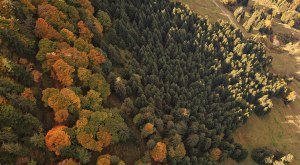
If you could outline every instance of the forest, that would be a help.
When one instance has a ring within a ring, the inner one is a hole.
[[[242,145],[235,142],[232,133],[246,122],[250,115],[265,116],[273,109],[271,97],[279,97],[287,104],[295,100],[296,96],[295,92],[287,87],[289,80],[269,72],[272,60],[267,54],[262,44],[244,37],[240,31],[227,22],[220,21],[212,24],[208,18],[202,18],[180,3],[167,0],[43,0],[0,0],[0,149],[0,164],[46,164],[71,165],[80,164],[115,165],[134,164],[138,165],[155,164],[194,165],[203,164],[212,165],[230,158],[240,162],[250,155]],[[141,152],[137,160],[112,151],[116,146],[126,146],[131,143]],[[265,150],[257,150],[256,155]]]

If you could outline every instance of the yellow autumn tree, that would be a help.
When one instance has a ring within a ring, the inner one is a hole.
[[[175,156],[179,158],[180,159],[182,159],[186,154],[186,152],[185,147],[183,143],[178,144],[175,148]]]
[[[100,141],[96,141],[94,138],[92,134],[88,133],[87,133],[84,131],[80,131],[76,136],[76,138],[79,144],[81,144],[84,148],[95,151],[101,152],[103,148],[103,143]]]
[[[60,32],[60,33],[65,41],[69,43],[71,43],[75,41],[77,39],[73,32],[72,32],[69,30],[65,28],[63,28]]]
[[[109,146],[112,140],[112,135],[107,131],[103,130],[99,130],[97,133],[97,139],[103,143],[103,147],[105,147]]]
[[[110,165],[111,164],[110,161],[110,157],[112,157],[108,154],[103,155],[99,156],[97,161],[97,165]]]
[[[90,79],[92,75],[91,70],[84,68],[80,67],[78,70],[78,77],[80,81],[85,81],[86,82]]]
[[[80,99],[75,93],[75,92],[70,89],[66,88],[61,89],[61,90],[54,88],[48,88],[44,90],[43,89],[42,95],[43,93],[42,100],[46,106],[49,106],[56,112],[64,109],[68,111],[71,105],[73,108],[79,109],[81,108],[81,104]]]
[[[73,105],[77,108],[80,109],[81,106],[80,99],[73,90],[72,90],[68,88],[63,88],[62,90],[61,88],[60,94],[61,94],[69,100],[72,104]]]
[[[83,117],[81,118],[76,121],[76,125],[75,126],[80,129],[81,128],[82,128],[88,124],[88,119],[85,117]]]

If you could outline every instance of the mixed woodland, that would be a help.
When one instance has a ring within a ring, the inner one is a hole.
[[[208,18],[202,18],[181,3],[155,0],[22,0],[18,1],[8,0],[0,0],[0,156],[0,164],[57,164],[62,165],[85,164],[112,165],[137,164],[178,164],[182,165],[215,164],[229,158],[240,162],[248,156],[248,151],[234,141],[232,133],[246,122],[250,115],[266,116],[273,107],[271,97],[279,97],[287,104],[296,98],[295,92],[289,88],[287,79],[269,72],[272,60],[266,53],[262,44],[244,37],[240,31],[227,22],[220,21],[212,24]],[[119,154],[128,150],[121,147],[121,152],[113,152],[116,146],[129,146],[128,143],[139,149],[139,158],[135,159]],[[251,155],[259,162],[265,150],[258,150]]]

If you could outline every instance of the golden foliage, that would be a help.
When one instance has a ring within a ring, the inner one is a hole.
[[[68,110],[64,109],[60,109],[62,110],[55,111],[55,115],[54,119],[56,122],[61,123],[67,120],[67,119],[69,115]]]
[[[97,132],[97,139],[103,143],[103,147],[105,147],[109,146],[112,140],[112,136],[108,131],[100,130]]]
[[[269,30],[272,26],[272,20],[265,20],[265,25]]]
[[[55,88],[48,88],[42,91],[42,100],[47,106],[48,104],[48,99],[52,96],[60,92],[59,91],[59,90]]]
[[[94,23],[94,27],[97,32],[101,34],[102,34],[103,30],[103,27],[100,22],[95,20]]]
[[[89,62],[88,56],[85,52],[81,52],[79,51],[75,48],[69,47],[71,48],[63,49],[59,52],[59,53],[61,57],[71,65],[75,67],[82,67],[86,68],[88,66]]]
[[[79,117],[81,118],[85,118],[83,117],[87,118],[90,117],[93,112],[89,110],[84,109],[79,112]]]
[[[0,72],[5,72],[3,73],[8,72],[12,72],[13,68],[11,61],[6,58],[3,58],[1,55],[0,58]]]
[[[166,157],[167,153],[166,146],[166,144],[162,142],[158,142],[157,144],[156,142],[156,146],[150,151],[150,154],[154,161],[161,162],[163,162]]]
[[[64,96],[59,93],[52,95],[47,99],[47,103],[54,111],[58,111],[59,110],[68,108],[71,104],[71,102],[67,100]]]
[[[13,14],[14,12],[14,8],[13,1],[9,0],[1,0],[0,3],[0,15],[4,17],[9,18],[15,14]]]
[[[85,132],[84,131],[80,131],[77,135],[76,138],[79,144],[81,144],[84,148],[95,151],[101,152],[103,148],[103,143],[99,141],[97,141],[93,139],[93,135]]]
[[[61,148],[71,145],[70,136],[63,130],[68,127],[64,126],[57,126],[48,131],[47,135],[45,137],[45,142],[47,147],[49,151],[54,151],[56,155],[60,155],[60,152],[59,152]]]
[[[65,28],[63,28],[60,32],[63,37],[66,41],[70,43],[70,42],[74,42],[76,39],[76,35],[75,37],[74,33],[69,30]]]
[[[295,91],[289,91],[288,95],[287,93],[285,99],[289,102],[295,101],[295,100],[297,96]]]
[[[68,110],[69,106],[73,105],[75,108],[80,109],[81,106],[80,99],[75,93],[75,92],[70,89],[66,88],[64,88],[59,91],[58,89],[52,88],[48,88],[44,90],[43,89],[42,95],[43,93],[42,101],[52,108],[54,111],[58,111],[64,109]]]
[[[72,79],[71,74],[75,71],[74,67],[71,66],[64,61],[65,60],[59,59],[53,65],[53,71],[56,79],[61,82],[62,85],[68,86],[72,85],[73,81],[73,77]]]
[[[181,159],[186,155],[186,152],[185,147],[183,143],[178,144],[175,148],[175,156]]]
[[[85,117],[83,117],[79,119],[76,121],[76,127],[78,128],[82,128],[88,124],[88,119]]]
[[[75,92],[70,89],[66,88],[62,88],[64,89],[61,89],[60,93],[70,101],[71,101],[71,102],[75,107],[79,109],[81,106],[80,99],[75,93]]]
[[[97,161],[97,165],[110,165],[110,157],[112,157],[108,154],[103,155],[99,156]]]
[[[79,80],[84,81],[88,81],[92,75],[91,70],[90,70],[80,67],[78,70],[78,76]]]

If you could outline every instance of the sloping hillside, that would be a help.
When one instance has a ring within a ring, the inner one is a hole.
[[[272,45],[266,49],[267,50],[267,54],[273,58],[271,71],[277,74],[284,75],[290,77],[294,77],[294,81],[289,85],[298,93],[296,101],[286,106],[283,101],[275,98],[273,99],[274,107],[272,111],[265,117],[259,117],[252,114],[246,124],[239,128],[237,130],[234,134],[234,139],[251,151],[253,148],[263,146],[273,146],[283,151],[292,153],[295,157],[295,164],[300,163],[300,101],[299,97],[300,91],[300,84],[299,80],[300,74],[300,48],[299,41],[294,43],[284,44],[278,48],[274,48]],[[219,13],[226,16],[226,12],[222,11],[223,7],[218,9],[218,5],[212,6],[208,6],[198,0],[178,0],[181,2],[188,5],[192,5],[191,9],[203,15],[202,8],[204,6],[213,8],[204,13],[210,18],[215,16],[215,13]],[[291,35],[300,40],[298,30],[277,22],[275,22],[273,26],[274,33],[282,36],[286,35],[287,36]],[[241,164],[250,165],[254,163],[250,156]],[[237,164],[235,161],[229,160],[223,163],[228,165]],[[215,1],[219,4],[222,4],[217,0],[208,0],[207,4],[210,4]],[[225,18],[221,18],[227,21],[230,19]],[[251,0],[249,3],[253,3]]]

